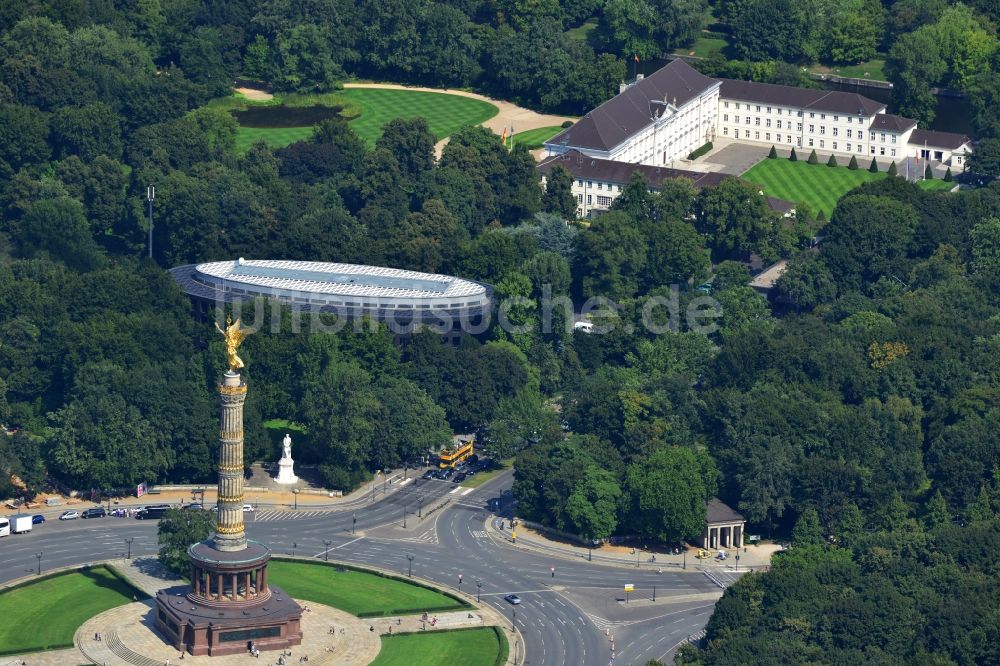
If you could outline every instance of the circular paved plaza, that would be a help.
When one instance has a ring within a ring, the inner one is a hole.
[[[82,625],[75,635],[75,644],[93,663],[105,666],[161,666],[198,665],[227,666],[248,663],[248,655],[244,653],[222,657],[193,657],[188,654],[182,659],[178,651],[168,646],[154,628],[155,600],[128,604],[97,615]],[[378,628],[371,630],[373,624],[331,607],[309,602],[299,601],[304,610],[302,619],[303,643],[291,649],[291,656],[285,656],[288,665],[299,664],[302,657],[308,657],[308,664],[338,666],[369,664],[377,655],[381,646]],[[281,650],[263,652],[253,662],[262,666],[277,664]],[[95,633],[101,634],[101,640],[95,640]]]

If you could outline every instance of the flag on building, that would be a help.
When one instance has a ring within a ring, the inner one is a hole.
[[[640,62],[640,58],[636,53],[634,56],[634,60],[637,64],[638,63]]]

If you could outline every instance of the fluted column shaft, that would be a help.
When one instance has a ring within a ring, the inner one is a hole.
[[[215,541],[217,549],[230,552],[246,548],[246,539],[242,508],[244,503],[243,430],[243,408],[247,389],[239,374],[227,372],[219,389],[221,408],[220,439],[218,465],[218,511]]]

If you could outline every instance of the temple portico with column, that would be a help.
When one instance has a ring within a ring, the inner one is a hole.
[[[744,544],[745,518],[730,507],[716,498],[712,498],[707,502],[706,511],[706,524],[702,539],[702,547],[708,549],[733,548],[742,548]]]

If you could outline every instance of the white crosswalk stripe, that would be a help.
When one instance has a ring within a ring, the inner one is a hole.
[[[292,520],[315,517],[324,515],[329,512],[321,511],[275,511],[257,511],[255,517],[246,522],[268,522],[275,521]]]
[[[432,528],[427,530],[418,536],[399,539],[399,541],[404,541],[418,543],[435,544],[439,543],[436,531]]]

